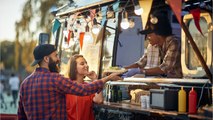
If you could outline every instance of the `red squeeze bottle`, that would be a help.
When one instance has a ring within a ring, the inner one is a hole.
[[[193,87],[192,88],[189,93],[189,102],[188,100],[189,104],[188,102],[189,106],[189,110],[188,113],[191,114],[195,114],[197,111],[196,107],[197,105],[197,94]]]

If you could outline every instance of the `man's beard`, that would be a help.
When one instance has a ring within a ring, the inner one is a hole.
[[[51,59],[50,57],[48,66],[50,71],[51,72],[55,72],[59,73],[59,69],[57,65],[58,63],[58,61],[56,61],[56,62],[52,60],[52,57]]]

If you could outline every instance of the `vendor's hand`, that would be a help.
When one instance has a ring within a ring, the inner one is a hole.
[[[89,74],[85,75],[92,80],[94,80],[98,78],[96,73],[93,71],[91,71],[87,73]]]
[[[126,69],[130,69],[130,67],[129,66],[125,66],[122,68]]]
[[[128,69],[128,71],[122,75],[122,78],[129,77],[130,77],[136,74],[140,74],[141,73],[141,69],[139,68],[131,68],[133,69]]]

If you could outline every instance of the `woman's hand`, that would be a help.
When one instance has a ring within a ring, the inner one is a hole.
[[[97,74],[93,71],[91,71],[87,73],[89,74],[85,75],[92,80],[96,80],[98,78]]]

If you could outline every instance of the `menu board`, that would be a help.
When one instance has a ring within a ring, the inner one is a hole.
[[[84,56],[87,61],[87,62],[89,66],[89,71],[93,71],[92,70],[96,72],[98,74],[99,67],[100,63],[101,47],[101,40],[97,41],[97,43],[94,42],[94,40],[90,41],[84,39],[84,43],[82,47],[82,51],[81,49],[80,54]]]

